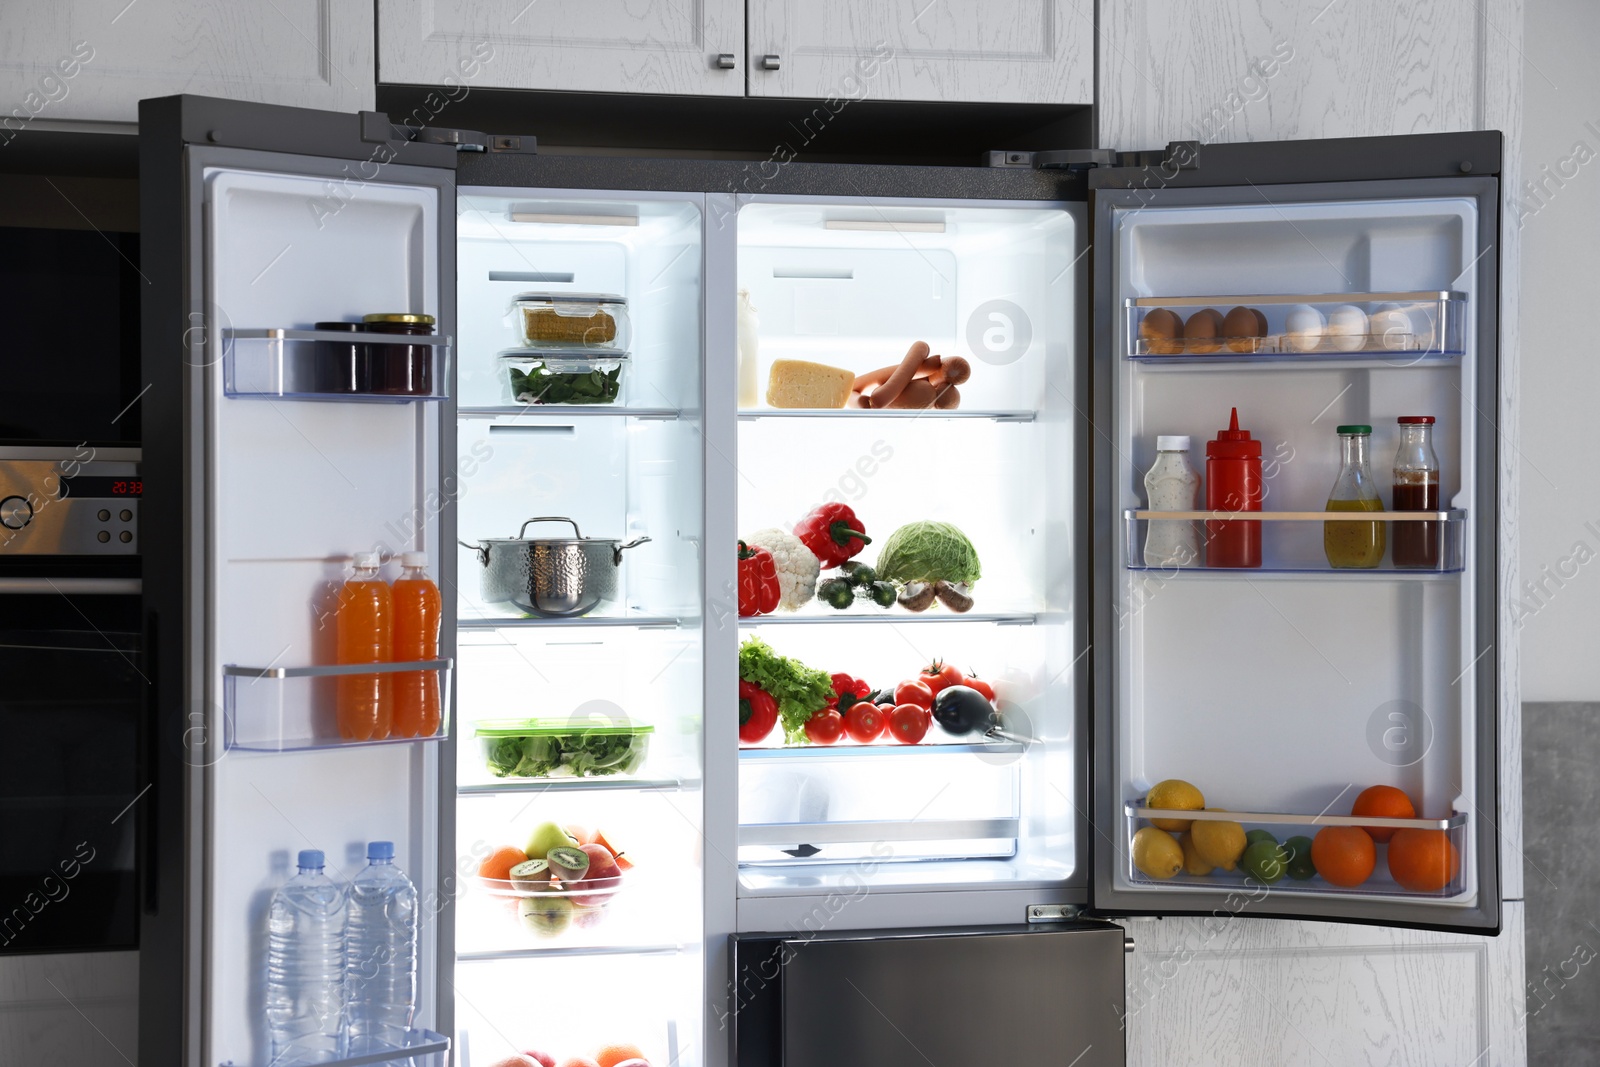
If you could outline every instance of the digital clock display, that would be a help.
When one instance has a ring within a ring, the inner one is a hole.
[[[58,498],[78,497],[83,498],[108,498],[112,497],[135,498],[142,496],[143,483],[141,478],[131,477],[81,476],[71,478],[61,478]]]

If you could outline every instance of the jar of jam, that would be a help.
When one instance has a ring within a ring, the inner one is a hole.
[[[370,374],[368,345],[355,340],[347,341],[317,341],[314,345],[314,390],[319,393],[358,394],[370,391]],[[314,322],[314,329],[318,331],[352,333],[363,329],[364,323],[344,321]]]
[[[370,391],[374,393],[401,395],[431,395],[433,389],[432,380],[433,346],[415,344],[374,342],[369,345],[370,357]],[[365,327],[369,332],[415,336],[432,336],[435,320],[431,315],[412,313],[380,313],[363,316]]]

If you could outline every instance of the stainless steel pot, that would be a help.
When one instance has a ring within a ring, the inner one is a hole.
[[[511,605],[524,612],[541,617],[570,617],[617,606],[618,576],[623,551],[651,540],[643,536],[624,543],[616,539],[584,538],[575,521],[566,517],[536,517],[526,521],[515,539],[487,539],[475,544],[459,543],[476,552],[483,567],[480,579],[481,596],[486,601]],[[530,525],[542,522],[560,522],[572,525],[573,538],[530,539],[523,536]]]

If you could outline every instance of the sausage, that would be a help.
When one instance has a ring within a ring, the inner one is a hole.
[[[884,406],[897,409],[921,409],[931,407],[936,399],[936,389],[925,379],[915,379],[908,383],[893,400]],[[875,408],[880,406],[875,393],[873,403]],[[883,391],[881,386],[878,393]]]
[[[899,365],[891,365],[874,370],[859,376],[853,381],[852,389],[860,393],[871,387],[880,385],[887,381],[897,369]],[[919,375],[930,374],[941,368],[942,356],[930,355],[925,358],[915,373]]]
[[[935,385],[948,383],[954,387],[969,381],[971,368],[969,361],[962,357],[956,356],[943,361],[937,374],[932,376],[937,379]]]
[[[959,407],[960,397],[958,388],[954,385],[947,385],[937,390],[933,407],[943,410],[952,410]]]
[[[901,363],[887,380],[873,392],[873,408],[896,406],[895,402],[902,392],[911,381],[924,360],[930,355],[930,347],[925,341],[914,341]]]

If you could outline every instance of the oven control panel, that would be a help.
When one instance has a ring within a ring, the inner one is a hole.
[[[139,552],[138,519],[143,486],[134,449],[108,450],[110,457],[87,446],[63,450],[33,449],[0,450],[0,557],[22,555],[135,555]]]

